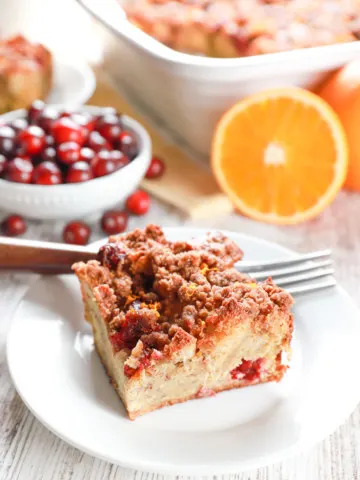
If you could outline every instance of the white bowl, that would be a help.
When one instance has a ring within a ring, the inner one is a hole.
[[[210,58],[186,54],[172,50],[146,34],[126,20],[126,15],[118,0],[77,0],[96,20],[104,56],[102,67],[111,78],[123,87],[132,98],[138,99],[140,105],[146,108],[147,114],[153,116],[196,154],[209,155],[212,135],[218,121],[222,114],[237,101],[245,96],[271,87],[298,86],[308,88],[322,79],[328,71],[339,67],[360,55],[360,41],[240,58]]]
[[[140,154],[131,163],[112,174],[81,183],[54,185],[56,186],[47,186],[28,184],[21,184],[0,179],[0,210],[21,215],[28,218],[41,219],[76,219],[92,214],[98,214],[104,210],[113,207],[126,199],[128,195],[134,191],[145,174],[151,159],[151,140],[145,129],[136,121],[124,115],[123,124],[138,136]],[[0,122],[10,122],[25,115],[25,110],[17,110],[0,116]],[[84,106],[73,110],[84,110],[95,114],[101,112],[101,107]],[[62,109],[57,104],[55,108]]]

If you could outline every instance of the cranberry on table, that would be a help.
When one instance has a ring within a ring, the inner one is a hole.
[[[34,171],[32,179],[33,183],[40,185],[55,185],[63,183],[61,170],[59,168],[54,162],[48,161],[44,161],[37,166]]]
[[[14,129],[7,125],[3,125],[1,126],[0,127],[0,153],[8,157],[12,155],[14,153],[15,149],[15,138],[16,134]]]
[[[136,136],[131,132],[127,131],[123,131],[119,136],[117,140],[118,148],[131,160],[132,160],[138,155],[139,151],[138,142]]]
[[[67,142],[74,142],[79,144],[83,144],[83,134],[81,126],[75,123],[71,118],[64,117],[55,121],[52,126],[52,134],[56,143],[59,144]]]
[[[30,159],[19,157],[15,157],[7,163],[5,174],[6,181],[7,180],[19,183],[31,183],[34,169],[33,165]]]
[[[37,120],[40,114],[43,110],[45,106],[45,103],[41,100],[35,100],[31,105],[28,110],[28,120],[30,124],[36,123]]]
[[[16,133],[18,133],[21,131],[26,129],[29,125],[28,121],[24,118],[18,118],[11,122],[10,126],[13,128]]]
[[[126,207],[128,211],[136,215],[143,215],[147,213],[150,207],[151,201],[149,196],[146,192],[141,190],[137,190],[131,195],[130,195],[126,201]]]
[[[53,147],[49,146],[44,149],[41,154],[41,159],[44,161],[56,161],[57,153],[56,154],[56,149]]]
[[[63,231],[63,239],[65,243],[80,245],[86,245],[88,242],[90,237],[91,231],[90,227],[86,224],[77,220],[66,225]]]
[[[66,177],[66,183],[78,183],[87,181],[92,179],[93,177],[92,169],[88,163],[84,161],[79,161],[72,164],[69,168]]]
[[[82,147],[80,151],[80,156],[79,160],[82,161],[84,161],[89,163],[92,161],[95,156],[95,151],[88,147]]]
[[[122,131],[122,128],[120,124],[119,117],[115,114],[110,114],[99,117],[96,123],[96,130],[107,140],[112,143],[116,141]]]
[[[128,216],[127,212],[114,210],[112,211],[108,211],[103,214],[101,221],[101,225],[102,229],[106,234],[111,235],[121,233],[125,231],[127,226],[128,220]]]
[[[4,155],[0,154],[0,174],[3,174],[1,173],[5,170],[7,163],[7,159]]]
[[[94,131],[89,134],[89,136],[87,142],[87,146],[96,152],[98,152],[102,150],[109,150],[113,147],[111,147],[111,143],[106,140],[99,132]]]
[[[94,158],[91,163],[91,166],[95,177],[100,177],[108,175],[121,168],[121,166],[117,158],[112,158],[111,152],[105,150],[99,152]]]
[[[162,176],[165,170],[165,165],[163,161],[158,157],[154,156],[152,159],[148,169],[145,176],[146,178],[151,179],[158,178]]]
[[[17,215],[10,215],[2,221],[1,226],[1,230],[5,235],[12,236],[16,236],[21,235],[26,232],[27,228],[26,222],[25,221],[21,216]]]
[[[51,107],[46,107],[39,115],[36,121],[36,124],[44,130],[47,134],[51,133],[54,122],[59,118],[59,114],[57,110]]]
[[[19,133],[17,137],[17,142],[19,149],[21,153],[30,156],[39,154],[45,147],[45,134],[43,129],[35,125],[31,125],[24,130]]]
[[[78,143],[72,142],[67,142],[60,144],[57,149],[57,155],[59,160],[63,163],[68,165],[76,162],[79,161],[80,157],[80,153],[81,147]]]

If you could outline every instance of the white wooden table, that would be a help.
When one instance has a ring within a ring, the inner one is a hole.
[[[11,317],[19,300],[34,277],[22,275],[0,275],[0,480],[101,480],[106,479],[147,480],[166,478],[162,476],[127,470],[93,458],[64,443],[42,426],[26,408],[14,389],[7,369],[5,346],[6,334],[11,323]],[[236,215],[196,222],[196,226],[221,228],[247,233],[274,241],[299,251],[304,251],[329,247],[334,249],[338,279],[360,306],[360,195],[342,193],[331,207],[319,218],[309,223],[295,227],[279,227],[260,224]],[[360,479],[360,406],[339,429],[317,446],[297,457],[269,467],[228,477],[240,480],[354,480]],[[153,222],[166,226],[175,225],[194,225],[175,211],[156,202],[147,217],[131,220],[130,228]],[[62,224],[43,224],[32,222],[27,238],[58,240]],[[98,229],[93,236],[93,241],[102,236]]]

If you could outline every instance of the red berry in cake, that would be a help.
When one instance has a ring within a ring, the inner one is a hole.
[[[34,171],[33,176],[33,180],[32,178],[33,183],[40,185],[57,185],[62,183],[62,174],[57,164],[53,162],[49,161],[44,161],[37,166]]]
[[[84,161],[89,163],[92,161],[95,156],[95,151],[88,147],[82,147],[80,151],[80,156],[79,160],[82,161]]]
[[[16,236],[21,235],[26,232],[27,228],[27,226],[25,221],[22,216],[16,215],[10,215],[2,221],[1,225],[1,229],[2,233],[8,236]]]
[[[19,183],[31,183],[34,168],[32,162],[28,159],[19,157],[15,157],[7,163],[5,174],[6,181],[7,180]]]
[[[42,161],[51,161],[55,162],[57,157],[56,150],[54,147],[47,147],[42,151],[41,156]]]
[[[78,183],[87,181],[92,179],[93,177],[92,169],[88,163],[83,161],[78,161],[71,165],[68,170],[66,177],[66,183]]]
[[[31,105],[28,110],[28,115],[27,113],[28,121],[31,125],[36,123],[39,116],[42,112],[44,110],[45,104],[42,100],[35,100]]]
[[[102,150],[111,150],[111,143],[106,140],[99,132],[94,131],[89,134],[89,136],[87,142],[87,146],[96,152],[98,152]]]
[[[91,166],[95,177],[100,177],[108,175],[119,169],[121,166],[118,160],[111,157],[111,152],[107,151],[100,151],[94,158],[91,163]]]
[[[122,130],[118,116],[115,114],[109,114],[102,116],[97,120],[96,125],[96,130],[107,140],[111,143],[115,142],[118,138]]]
[[[64,117],[55,121],[52,126],[52,134],[56,143],[59,144],[67,142],[74,142],[79,144],[83,144],[83,134],[81,126],[75,123],[71,118]]]
[[[139,148],[138,141],[135,135],[131,132],[127,131],[123,131],[119,136],[117,140],[117,145],[120,150],[131,160],[132,160],[137,156],[139,152]]]
[[[128,211],[136,215],[143,215],[147,213],[150,207],[151,202],[149,195],[145,192],[141,190],[136,190],[133,194],[129,196],[126,202],[126,207]]]
[[[105,212],[101,220],[101,225],[102,229],[106,234],[111,235],[121,233],[125,231],[127,226],[128,220],[128,214],[123,211],[119,211],[114,210]]]
[[[151,161],[150,165],[146,173],[145,177],[149,179],[160,178],[163,174],[165,170],[165,165],[163,161],[158,157],[154,156]]]
[[[45,146],[45,134],[43,129],[35,125],[31,125],[24,130],[19,133],[17,137],[17,144],[19,148],[19,152],[23,154],[31,156],[39,154],[43,150]]]
[[[82,245],[86,245],[88,242],[91,234],[91,230],[89,226],[83,222],[78,221],[74,221],[67,224],[63,231],[63,239],[65,243],[71,244]]]
[[[78,161],[79,161],[80,157],[80,153],[81,147],[78,143],[72,142],[67,142],[60,144],[57,148],[57,154],[59,161],[67,165],[69,165]]]

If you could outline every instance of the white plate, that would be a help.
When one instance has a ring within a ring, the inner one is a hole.
[[[299,299],[295,308],[296,334],[293,343],[294,354],[291,368],[279,384],[274,383],[221,393],[215,397],[193,401],[160,410],[142,417],[133,422],[128,420],[122,405],[112,388],[94,349],[89,326],[84,322],[79,287],[75,278],[69,277],[41,278],[28,291],[17,310],[8,338],[7,349],[8,364],[16,389],[28,407],[40,421],[61,438],[85,452],[120,465],[151,471],[188,474],[218,474],[259,467],[282,459],[314,444],[329,434],[348,417],[360,400],[360,383],[357,378],[360,361],[360,319],[358,310],[346,293],[340,288]],[[245,250],[247,259],[273,259],[291,255],[290,251],[272,243],[239,234],[231,233],[231,237]],[[203,234],[201,229],[166,229],[171,239],[183,239]]]
[[[54,84],[51,92],[46,100],[47,103],[56,104],[64,104],[72,107],[86,103],[92,95],[96,87],[96,81],[95,76],[91,68],[84,63],[79,62],[75,65],[65,63],[55,60],[54,63]]]

